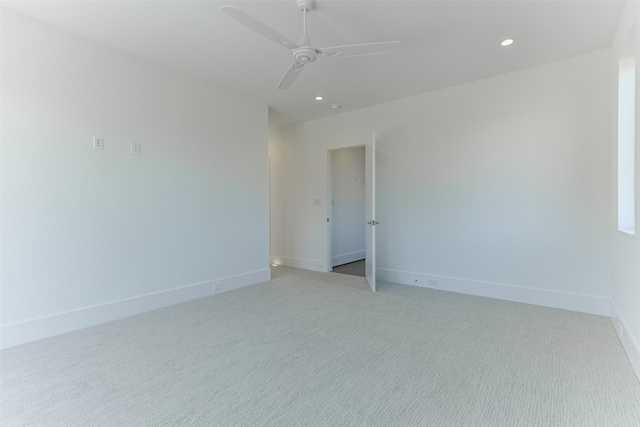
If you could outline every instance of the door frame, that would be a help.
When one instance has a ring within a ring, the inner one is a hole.
[[[332,180],[331,157],[332,152],[348,149],[357,148],[365,148],[366,144],[356,144],[342,147],[327,149],[327,203],[327,221],[326,225],[327,243],[327,251],[325,260],[326,272],[332,272],[332,240],[331,236],[332,232],[333,216],[332,212],[333,210],[333,197]],[[363,222],[366,222],[366,218],[363,218]]]
[[[365,278],[372,291],[376,293],[376,226],[378,222],[376,219],[376,134],[374,130],[372,134],[372,138],[371,142],[365,145],[365,209],[367,221],[366,222],[370,227],[366,228],[365,235]]]

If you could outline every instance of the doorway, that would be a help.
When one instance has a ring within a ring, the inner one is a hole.
[[[338,273],[365,277],[366,229],[365,168],[365,147],[353,147],[329,151],[330,175],[330,201],[331,205],[330,222],[330,255],[331,271]]]

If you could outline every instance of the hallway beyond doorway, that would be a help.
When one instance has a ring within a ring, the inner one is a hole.
[[[341,274],[345,274],[363,277],[365,276],[365,259],[333,267],[332,272]]]

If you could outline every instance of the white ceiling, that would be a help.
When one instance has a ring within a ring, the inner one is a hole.
[[[277,90],[280,79],[292,61],[291,52],[251,31],[220,11],[221,5],[230,4],[246,12],[297,43],[302,32],[302,16],[294,1],[228,1],[98,1],[94,0],[74,1],[3,1],[1,5],[15,11],[168,68],[180,71],[258,100],[273,107],[271,119],[283,124],[300,122],[374,105],[600,49],[610,47],[623,6],[621,1],[556,1],[550,0],[512,1],[440,1],[316,0],[316,7],[308,16],[308,34],[315,47],[395,40],[401,41],[404,47],[390,55],[344,58],[321,58],[305,67],[299,78],[289,90]],[[507,37],[516,37],[516,43],[509,48],[501,48],[498,42]],[[328,108],[333,102],[344,107],[337,112]],[[319,103],[312,99],[318,94],[326,99]]]

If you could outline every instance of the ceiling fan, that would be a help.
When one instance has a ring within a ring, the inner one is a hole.
[[[303,34],[299,44],[295,44],[286,37],[244,12],[231,6],[226,5],[221,8],[223,12],[254,31],[282,46],[293,51],[293,62],[282,78],[278,86],[279,89],[287,89],[295,81],[306,64],[314,62],[319,55],[326,57],[351,56],[361,56],[388,53],[392,52],[399,48],[401,43],[398,41],[394,41],[347,45],[343,46],[327,47],[319,49],[312,47],[306,32],[306,15],[314,6],[314,0],[296,0],[299,9],[303,14]]]

